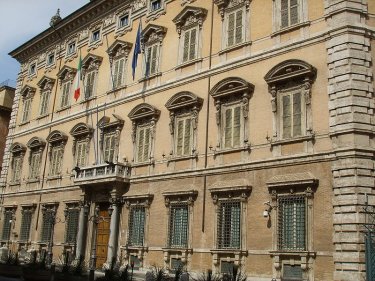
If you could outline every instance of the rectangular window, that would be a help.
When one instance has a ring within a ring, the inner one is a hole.
[[[111,162],[113,162],[115,157],[115,153],[116,135],[113,133],[108,133],[104,135],[104,145],[103,147],[104,161]]]
[[[281,28],[287,27],[298,23],[299,22],[298,7],[298,1],[300,0],[281,0]]]
[[[125,15],[123,15],[119,17],[118,24],[118,28],[122,28],[123,27],[128,26],[129,22],[129,15],[127,14]]]
[[[158,69],[158,50],[159,46],[158,43],[146,47],[146,73],[146,77],[153,74],[157,73]]]
[[[128,244],[132,246],[143,246],[144,242],[145,219],[145,207],[141,206],[133,206],[130,208],[129,221],[129,233]]]
[[[176,146],[176,153],[178,156],[187,155],[191,155],[192,151],[192,121],[190,115],[189,117],[181,118],[177,118],[176,121],[176,129],[175,136],[176,142],[175,140]]]
[[[224,147],[227,148],[231,148],[238,147],[240,146],[241,132],[241,105],[237,104],[236,105],[230,106],[225,106],[224,109],[223,123],[224,127]]]
[[[114,88],[117,88],[123,85],[124,71],[125,62],[125,58],[118,58],[120,59],[116,59],[113,66],[113,84]]]
[[[183,57],[182,62],[186,62],[195,59],[197,54],[196,55],[197,49],[197,28],[194,28],[187,30],[184,32],[183,49]]]
[[[75,207],[71,207],[73,208],[68,208],[67,216],[66,220],[66,228],[65,243],[75,243],[78,231],[79,214],[80,212],[79,208]]]
[[[21,156],[17,156],[13,158],[12,176],[12,182],[19,182],[21,177],[22,162],[22,158]]]
[[[100,38],[100,30],[96,30],[92,32],[91,42],[94,42],[99,40]]]
[[[150,0],[150,10],[153,11],[157,10],[161,8],[161,0]]]
[[[11,229],[12,222],[13,216],[13,212],[8,210],[5,210],[4,215],[3,231],[2,236],[2,240],[8,240],[10,239]]]
[[[52,53],[48,55],[47,60],[47,65],[52,65],[53,64],[55,60],[55,56],[54,53]]]
[[[28,241],[30,236],[30,232],[32,219],[32,215],[33,213],[31,208],[24,208],[22,211],[22,215],[20,233],[20,241]]]
[[[50,176],[53,176],[60,175],[61,171],[62,161],[63,155],[63,151],[64,153],[63,147],[58,146],[54,146],[51,150],[50,167]]]
[[[92,72],[87,73],[85,81],[85,90],[84,95],[85,93],[85,99],[89,99],[90,98],[94,95],[94,91],[95,75],[95,71],[90,71]]]
[[[288,251],[304,251],[306,248],[305,233],[306,235],[306,200],[305,196],[301,195],[293,195],[291,196],[280,196],[278,199],[278,246],[279,250]]]
[[[76,43],[74,42],[72,42],[68,44],[67,49],[67,55],[71,55],[71,54],[75,53],[76,49]]]
[[[283,138],[288,138],[300,136],[302,135],[302,121],[301,123],[302,115],[302,111],[301,92],[293,92],[295,93],[290,93],[282,95],[282,109],[281,107],[282,113],[282,134]]]
[[[32,179],[38,178],[39,176],[40,163],[41,153],[38,151],[31,151],[30,162],[30,171],[29,178]]]
[[[242,9],[229,13],[228,15],[227,36],[228,36],[227,41],[227,46],[229,47],[233,45],[241,43],[243,40],[243,11]]]
[[[76,146],[76,154],[75,152],[76,160],[76,165],[79,167],[83,167],[86,165],[87,147],[87,141],[85,140],[80,140],[82,141],[77,141]]]
[[[48,108],[50,96],[50,91],[45,91],[41,93],[40,110],[40,115],[42,116],[47,114],[48,112]]]
[[[145,162],[150,160],[150,156],[151,138],[151,127],[149,126],[139,126],[137,129],[137,162]]]
[[[30,64],[29,69],[29,76],[34,75],[36,72],[36,65],[37,64],[34,63]]]
[[[241,202],[237,200],[233,201],[228,200],[224,201],[221,201],[219,205],[218,222],[218,249],[240,249],[241,245],[240,237],[241,237]]]
[[[63,108],[68,106],[70,102],[70,95],[71,85],[71,81],[66,81],[68,82],[63,83],[62,87],[61,96],[61,100],[60,107]]]
[[[31,108],[31,99],[29,98],[25,99],[24,98],[23,105],[22,122],[26,122],[29,121],[30,112]]]
[[[186,248],[188,245],[188,205],[185,203],[181,203],[179,204],[171,204],[169,211],[169,247],[180,248]]]
[[[47,209],[43,214],[42,228],[41,231],[42,231],[41,236],[41,242],[42,242],[46,243],[50,241],[52,232],[53,223],[53,219],[55,211],[51,209]]]

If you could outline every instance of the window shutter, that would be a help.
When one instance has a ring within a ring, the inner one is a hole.
[[[293,96],[293,136],[301,136],[302,134],[301,114],[301,93],[295,93]]]
[[[139,162],[143,162],[144,145],[144,141],[145,135],[144,137],[145,131],[144,127],[138,130],[138,160]]]
[[[11,223],[10,221],[12,220],[12,212],[8,211],[5,211],[4,216],[4,222],[3,227],[2,240],[8,240],[10,239]]]
[[[67,220],[66,231],[65,242],[68,243],[75,243],[76,241],[77,234],[78,230],[79,212],[79,209],[75,208],[72,208],[68,209],[68,215]]]
[[[290,0],[281,0],[281,27],[287,27],[289,24],[289,5],[288,1]]]
[[[235,13],[230,13],[228,17],[228,46],[232,46],[234,44],[234,40],[235,24]]]
[[[290,100],[290,96],[288,95],[286,95],[282,97],[282,105],[283,117],[282,115],[283,123],[283,138],[290,138],[291,136],[291,115]]]
[[[242,21],[243,21],[242,15],[243,11],[242,10],[238,10],[236,13],[236,44],[241,43],[243,39],[242,40],[243,35],[242,33],[243,25]]]
[[[52,225],[52,219],[51,221],[52,215],[52,211],[46,211],[43,215],[42,233],[41,237],[41,241],[44,242],[49,242],[51,237]]]
[[[183,141],[183,125],[184,121],[182,120],[178,120],[177,125],[177,155],[182,155]]]
[[[145,139],[144,144],[144,150],[143,157],[143,161],[148,161],[149,159],[150,143],[150,128],[148,127],[149,128],[145,128],[144,139]]]
[[[189,60],[195,59],[196,57],[196,44],[197,40],[196,39],[197,33],[197,29],[192,29],[190,33],[191,36],[190,43]]]
[[[240,140],[241,122],[241,108],[242,107],[238,106],[234,108],[233,125],[233,147],[238,147],[240,144]]]
[[[114,89],[115,88],[117,88],[119,83],[118,84],[119,68],[119,60],[116,60],[114,66],[113,82]]]
[[[151,65],[150,74],[154,74],[156,71],[157,55],[157,50],[158,46],[155,44],[156,45],[152,46],[152,52]]]
[[[29,117],[30,110],[31,104],[31,99],[29,98],[24,100],[24,110],[22,118],[23,123],[24,122],[28,121]]]
[[[110,162],[113,162],[114,158],[115,146],[115,135],[113,134],[111,134],[110,138],[109,159]]]
[[[232,108],[230,108],[225,110],[225,123],[224,140],[225,148],[228,148],[232,146]]]
[[[147,51],[146,66],[145,75],[148,76],[150,74],[151,70],[152,50],[152,46],[148,46],[150,47],[147,47]]]
[[[20,233],[20,241],[28,241],[29,239],[31,225],[32,215],[32,211],[30,210],[24,210],[22,214],[21,226]]]
[[[55,174],[60,174],[62,169],[62,164],[63,154],[63,150],[64,149],[60,148],[58,150],[58,156],[57,163],[58,161],[57,168],[57,173]]]
[[[121,58],[119,64],[118,74],[117,87],[121,86],[123,85],[123,81],[124,65],[125,59],[123,58]]]
[[[183,54],[183,62],[184,62],[188,61],[189,57],[189,56],[190,34],[191,31],[187,30],[189,31],[185,31],[184,36]]]
[[[298,0],[290,0],[290,25],[292,25],[298,23],[299,19],[298,12]]]
[[[186,155],[190,155],[191,153],[191,120],[192,119],[188,118],[183,121],[185,121],[184,144],[183,154]]]

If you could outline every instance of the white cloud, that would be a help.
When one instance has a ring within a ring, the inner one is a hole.
[[[7,55],[11,51],[29,40],[41,32],[49,28],[49,23],[51,18],[56,12],[59,7],[62,19],[89,2],[89,0],[0,0],[0,17],[2,24],[0,24],[0,33],[1,37],[0,44],[0,82],[9,79],[15,80],[19,69],[18,63]]]

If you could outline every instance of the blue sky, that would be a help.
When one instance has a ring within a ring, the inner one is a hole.
[[[0,20],[1,18],[0,31],[0,83],[8,79],[15,81],[19,70],[19,63],[8,55],[8,53],[24,43],[49,27],[49,23],[51,18],[56,12],[59,7],[60,9],[60,15],[63,18],[89,2],[89,0],[0,0]]]

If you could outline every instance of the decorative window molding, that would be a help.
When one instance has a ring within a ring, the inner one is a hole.
[[[83,167],[87,165],[88,163],[88,158],[90,146],[90,141],[94,132],[94,129],[90,126],[82,122],[77,124],[70,130],[70,135],[74,136],[73,137],[72,154],[73,154],[75,166],[79,167]]]
[[[49,170],[49,176],[53,177],[57,176],[61,176],[63,161],[64,149],[68,138],[69,137],[62,132],[57,130],[54,130],[49,134],[47,138],[47,142],[49,143],[49,153],[48,153],[50,165]]]
[[[241,179],[240,180],[224,181],[213,184],[209,188],[217,216],[214,227],[215,231],[214,235],[215,243],[215,248],[211,250],[213,257],[213,262],[216,273],[225,272],[223,261],[225,261],[240,267],[245,264],[245,259],[247,255],[246,238],[247,204],[252,188],[245,180]]]
[[[32,101],[36,91],[36,88],[31,87],[27,85],[25,85],[21,91],[21,94],[23,103],[23,107],[21,119],[21,124],[25,123],[30,121],[30,117],[31,111]]]
[[[137,163],[153,163],[154,147],[155,143],[156,123],[160,115],[160,111],[154,107],[146,103],[142,103],[131,110],[128,116],[132,122],[132,138],[134,150],[133,151],[133,161]]]
[[[287,266],[301,266],[301,279],[307,280],[312,278],[312,268],[316,254],[313,249],[313,201],[314,193],[318,185],[318,181],[309,171],[301,173],[278,175],[270,179],[267,183],[270,193],[270,200],[268,212],[269,218],[272,222],[273,242],[273,249],[270,253],[274,263],[274,278],[281,278],[285,277]]]
[[[145,55],[146,59],[143,63],[143,71],[145,78],[154,76],[160,74],[160,66],[162,59],[162,47],[163,41],[167,31],[167,28],[157,25],[152,24],[148,24],[142,32],[142,43],[143,51]]]
[[[248,130],[249,122],[248,117],[249,105],[249,101],[254,90],[254,85],[238,77],[229,77],[216,84],[212,89],[210,94],[214,99],[216,110],[216,121],[218,129],[217,142],[217,151],[236,148],[241,148],[246,150],[250,149]]]
[[[316,76],[317,71],[312,65],[300,60],[287,60],[275,66],[266,74],[265,79],[269,87],[269,91],[271,95],[271,100],[273,116],[273,133],[272,138],[268,138],[272,145],[279,145],[283,140],[292,139],[301,139],[303,142],[307,139],[302,137],[310,136],[310,142],[314,136],[312,125],[312,120],[311,97],[312,85]],[[288,117],[290,114],[283,113],[288,109],[289,113],[293,111],[295,104],[299,104],[298,108],[294,108],[295,115]],[[291,104],[291,100],[297,98],[298,103]]]
[[[119,40],[117,40],[108,48],[107,52],[109,56],[112,74],[111,76],[113,80],[112,83],[113,89],[119,88],[125,85],[125,72],[127,64],[129,54],[132,47],[132,43],[127,42]]]
[[[33,219],[33,215],[35,211],[36,207],[36,205],[32,205],[30,206],[22,206],[21,211],[21,222],[19,240],[21,242],[28,243],[30,240],[30,235],[31,227]]]
[[[127,9],[129,8],[118,11],[116,14],[116,23],[115,34],[115,38],[117,38],[124,35],[132,30],[133,17],[131,15],[131,9]]]
[[[77,42],[77,37],[74,37],[69,39],[66,42],[66,50],[65,57],[66,61],[71,61],[78,57]]]
[[[201,58],[202,40],[202,26],[207,14],[207,10],[203,8],[189,6],[185,6],[185,7],[173,20],[176,26],[177,31],[179,36],[179,59],[178,64],[184,64],[188,62],[194,62],[195,59]]]
[[[79,204],[77,203],[67,203],[64,212],[66,212],[65,234],[65,244],[70,244],[75,245],[77,241],[77,237],[79,224],[80,208]]]
[[[177,259],[189,269],[189,262],[191,261],[192,249],[192,233],[191,229],[194,221],[193,217],[194,213],[193,211],[194,203],[198,195],[198,191],[193,189],[190,190],[167,192],[162,193],[167,211],[166,217],[168,217],[167,236],[166,247],[163,248],[165,265],[173,269],[173,261]]]
[[[147,7],[146,22],[148,22],[154,20],[155,20],[161,16],[166,14],[166,0],[147,0]]]
[[[100,119],[97,126],[101,129],[100,142],[99,144],[101,149],[101,156],[102,162],[114,163],[118,163],[118,158],[120,143],[120,138],[121,132],[125,122],[119,115],[113,114],[114,121],[110,122],[110,117],[104,116]]]
[[[308,5],[307,0],[273,0],[273,27],[274,35],[278,34],[283,31],[288,32],[291,28],[296,27],[296,28],[301,27],[301,23],[308,23]]]
[[[249,19],[250,13],[249,9],[251,0],[213,0],[218,7],[219,12],[221,16],[222,22],[222,50],[231,49],[237,46],[242,46],[244,42],[248,42],[250,39],[250,27],[249,29],[250,24]]]
[[[40,167],[41,165],[43,152],[46,145],[46,142],[42,139],[38,137],[33,137],[28,141],[27,146],[30,149],[28,162],[29,166],[29,171],[28,180],[35,180],[40,178]]]
[[[93,98],[95,96],[99,70],[99,68],[102,62],[103,58],[92,54],[89,54],[83,59],[82,64],[82,72],[84,88],[84,95],[83,99],[85,100],[89,100]]]
[[[36,59],[32,61],[31,61],[28,66],[28,80],[32,80],[33,78],[37,76],[37,61]]]
[[[40,237],[40,242],[43,243],[47,243],[51,241],[51,236],[55,224],[53,223],[57,212],[58,204],[59,203],[51,203],[53,204],[48,203],[50,204],[43,204],[42,207],[42,223]]]
[[[77,71],[77,69],[66,66],[64,66],[57,74],[58,80],[59,78],[60,96],[59,110],[66,108],[70,106],[71,96],[73,81]]]
[[[191,4],[197,0],[181,0],[181,6],[188,5],[186,4]]]
[[[51,93],[55,82],[55,79],[50,78],[44,75],[41,79],[37,84],[40,89],[41,93],[40,98],[39,113],[40,117],[42,117],[46,115],[48,115],[50,100]]]
[[[177,156],[194,156],[197,152],[197,136],[198,114],[203,104],[203,100],[190,92],[180,92],[171,97],[165,105],[170,113],[170,121],[169,125],[171,136],[172,149],[171,150],[170,155]]]
[[[12,169],[11,172],[11,176],[10,183],[13,184],[19,184],[21,180],[21,176],[22,170],[23,161],[26,151],[26,146],[18,142],[16,142],[10,147],[10,151],[12,155],[11,164]]]
[[[88,51],[90,51],[97,48],[103,44],[103,28],[104,22],[100,21],[89,26],[89,34]]]
[[[4,210],[4,218],[2,231],[2,235],[1,240],[6,241],[9,243],[9,241],[11,238],[12,227],[14,228],[15,215],[17,207],[12,207],[5,207]]]

